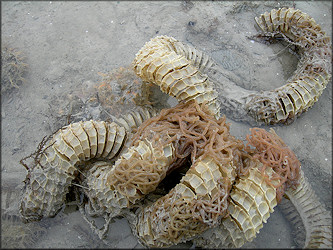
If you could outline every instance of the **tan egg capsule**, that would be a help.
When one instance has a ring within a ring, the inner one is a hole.
[[[93,121],[93,123],[97,132],[97,151],[95,157],[98,158],[103,154],[104,148],[106,144],[107,133],[106,126],[104,121]]]
[[[288,10],[287,8],[286,14],[284,20],[284,28],[283,32],[285,32],[285,33],[289,32],[290,26],[289,21],[290,21],[292,17],[295,12],[295,9],[293,8],[289,8]]]
[[[117,135],[114,142],[112,149],[108,156],[105,158],[110,159],[111,159],[118,155],[126,139],[126,134],[127,136],[126,129],[123,127],[119,126],[118,128],[117,126]]]
[[[158,66],[153,63],[156,59],[162,58],[160,57],[168,56],[171,52],[168,51],[163,49],[160,49],[155,52],[151,54],[150,54],[139,63],[135,68],[136,73],[141,77],[143,81],[145,81],[149,82],[149,78],[150,80],[148,73],[151,73],[155,72],[153,68],[152,70],[152,67],[156,67]],[[150,68],[148,72],[148,70],[149,66]]]
[[[149,109],[143,108],[145,109],[139,109],[135,111],[133,111],[127,114],[123,115],[122,114],[120,118],[114,118],[114,121],[118,124],[123,127],[128,131],[132,131],[133,128],[137,128],[138,127],[146,120],[156,115],[156,111],[153,109]]]
[[[314,97],[315,99],[315,101],[317,101],[319,96],[321,95],[323,91],[323,87],[320,83],[320,80],[317,79],[311,76],[306,76],[308,77],[304,77],[303,80],[304,81],[312,88],[315,89],[311,91],[313,91],[317,93],[318,94]]]
[[[243,207],[247,212],[252,223],[254,227],[255,232],[258,233],[259,231],[263,226],[263,218],[259,212],[254,199],[250,196],[246,195],[243,195],[241,191],[237,189],[233,189],[231,192],[232,200],[241,207]]]
[[[130,113],[126,114],[124,114],[123,117],[126,121],[130,129],[129,131],[133,130],[132,129],[137,127],[137,126],[134,116]]]
[[[264,194],[263,192],[258,185],[251,181],[246,181],[242,179],[236,185],[238,189],[245,193],[245,194],[250,196],[255,200],[258,210],[258,211],[263,219],[263,222],[267,223],[266,222],[270,215],[269,213],[270,209],[271,209],[267,203],[266,199],[264,198]]]
[[[203,159],[201,159],[202,163],[206,164],[205,165],[209,166],[210,169],[214,169],[214,176],[216,176],[218,178],[224,177],[228,179],[231,183],[233,183],[237,175],[236,171],[236,167],[232,164],[231,163],[225,166],[218,164],[210,157],[206,157]]]
[[[298,81],[299,86],[306,90],[309,93],[310,99],[309,105],[312,106],[317,100],[318,93],[315,88],[309,85],[307,81],[301,80]]]
[[[106,157],[110,159],[118,153],[125,138],[125,129],[119,126],[114,123],[110,124],[105,122],[88,121],[71,124],[60,129],[47,141],[43,145],[36,153],[34,161],[36,165],[31,167],[26,179],[26,184],[23,190],[20,206],[20,212],[22,219],[26,221],[39,220],[44,217],[50,217],[55,216],[63,204],[72,182],[76,177],[78,173],[78,166],[81,162],[89,160],[95,157]],[[117,128],[117,136],[115,136],[115,129]]]
[[[90,203],[94,203],[94,206],[100,208],[98,211],[94,211],[96,215],[103,216],[105,212],[115,215],[119,215],[123,209],[128,207],[129,203],[128,199],[120,193],[115,190],[110,189],[110,188],[107,184],[107,179],[110,172],[113,167],[110,163],[102,162],[96,162],[86,174],[88,178],[86,178],[84,184],[89,189],[84,189],[85,193],[88,195]]]
[[[331,77],[331,48],[330,39],[316,22],[307,14],[299,10],[291,8],[281,8],[283,9],[273,10],[270,13],[266,12],[259,17],[255,19],[261,30],[268,35],[282,35],[289,43],[297,45],[301,48],[301,54],[302,58],[294,75],[289,79],[285,85],[272,91],[271,94],[282,92],[286,95],[276,97],[274,102],[270,102],[271,109],[277,114],[273,115],[262,116],[259,120],[261,119],[270,124],[281,122],[283,123],[288,122],[312,106],[316,102],[329,81]],[[250,109],[249,114],[254,114],[266,108],[267,102],[263,101],[260,106],[256,103],[254,98],[252,102],[245,104]],[[259,117],[259,112],[255,115]]]
[[[83,127],[82,122],[77,122],[79,123],[73,123],[69,125],[71,129],[80,142],[83,151],[84,157],[85,158],[81,160],[86,160],[90,158],[90,146],[89,139],[87,134],[84,130]]]
[[[152,44],[150,50],[143,48],[137,53],[133,63],[135,70],[139,73],[141,72],[141,68],[145,65],[145,62],[143,60],[148,58],[151,55],[155,53],[164,53],[166,52],[160,44]]]
[[[329,74],[321,73],[313,73],[309,76],[313,77],[322,85],[323,89],[326,88],[327,85],[329,81],[330,77],[330,75]]]
[[[145,81],[149,81],[159,86],[161,90],[170,95],[175,96],[187,87],[202,83],[197,81],[196,77],[199,73],[197,67],[202,68],[207,67],[207,64],[213,62],[206,56],[202,59],[202,53],[191,47],[179,45],[182,44],[173,38],[165,37],[157,37],[145,44],[141,50],[146,50],[155,51],[156,47],[150,47],[152,41],[157,42],[158,40],[160,44],[164,44],[164,48],[160,50],[167,56],[159,59],[157,57],[153,59],[143,59],[139,64],[137,59],[134,60],[134,71]],[[196,93],[193,88],[188,88],[191,93],[183,94],[184,98],[189,100],[196,99],[200,103],[205,102],[210,102],[214,99],[213,102],[217,102],[217,99],[212,97],[211,90],[213,87],[211,82],[205,91],[210,93],[206,95],[205,94],[201,95]],[[215,115],[219,115],[218,104],[209,106],[212,107],[212,111]],[[193,92],[197,96],[194,98],[190,97]],[[188,82],[182,82],[183,79],[187,79]],[[205,97],[211,98],[205,101]],[[164,59],[168,59],[167,63]],[[178,99],[178,101],[182,101],[182,99]]]
[[[244,238],[242,235],[238,235],[239,239],[235,238],[235,239],[231,238],[231,235],[238,237],[235,233],[233,233],[236,229],[236,223],[231,221],[230,218],[229,217],[225,219],[231,222],[229,226],[229,232],[222,223],[219,227],[211,228],[202,233],[199,237],[197,237],[192,241],[199,247],[213,249],[229,248],[233,248],[238,247],[238,248],[244,244]]]
[[[136,112],[135,112],[138,117],[140,116],[142,119],[142,121],[140,125],[146,120],[147,120],[152,117],[156,115],[156,111],[152,109],[148,110],[149,109],[140,109]]]
[[[194,66],[198,67],[198,56],[199,52],[191,46],[187,46],[188,52],[188,57],[185,57],[192,62]],[[200,58],[199,59],[200,61]]]
[[[90,158],[94,158],[97,152],[97,132],[91,119],[90,121],[83,122],[83,128],[87,134],[89,139],[90,147]]]
[[[116,123],[125,128],[127,132],[128,131],[131,131],[131,126],[128,122],[128,121],[123,118],[125,117],[122,117],[114,119]]]
[[[306,109],[311,105],[312,100],[310,95],[308,91],[299,84],[299,81],[292,83],[291,86],[293,88],[299,93],[302,98],[303,102],[303,106],[305,110]]]
[[[209,83],[208,81],[207,83],[207,76],[204,76],[199,73],[196,73],[196,74],[188,76],[189,77],[185,76],[173,84],[170,88],[168,93],[173,96],[177,97],[178,96],[183,92],[184,99],[180,99],[178,100],[183,100],[194,95],[189,94],[191,93],[185,94],[184,92],[187,88],[192,87],[199,85],[203,88],[208,87]],[[194,92],[192,93],[195,95],[198,93]],[[202,94],[205,91],[201,91]]]
[[[157,113],[155,109],[142,109],[139,111],[143,119],[146,120],[157,115]]]
[[[173,53],[168,51],[164,56],[158,57],[151,61],[148,67],[146,72],[147,78],[150,82],[153,81],[155,81],[157,76],[157,72],[159,69],[159,68],[168,63],[178,59],[180,57]]]
[[[297,22],[298,24],[299,19],[305,16],[309,17],[308,16],[307,14],[302,12],[299,10],[294,10],[294,12],[290,19],[288,20],[289,24],[289,26],[293,27],[297,27]]]
[[[230,193],[230,200],[228,207],[229,215],[221,220],[221,224],[214,228],[209,229],[194,240],[195,244],[203,247],[232,248],[238,248],[251,241],[256,237],[256,235],[266,222],[276,205],[276,189],[272,186],[266,183],[263,176],[257,167],[252,167],[246,175],[241,177],[237,180]],[[265,171],[268,176],[272,176],[273,172],[270,168]],[[261,165],[258,161],[250,163],[258,164]],[[219,239],[216,239],[217,234],[221,236]]]
[[[302,218],[302,224],[303,222],[306,237],[305,240],[304,245],[300,246],[303,248],[332,248],[332,217],[331,215],[320,202],[304,174],[304,173],[301,169],[300,174],[299,185],[295,188],[291,188],[286,190],[285,195],[288,199],[293,205],[292,209],[296,209]],[[287,220],[289,217],[287,214]]]
[[[230,199],[230,203],[228,207],[229,214],[237,224],[239,228],[244,234],[245,239],[250,242],[251,241],[255,238],[256,234],[255,228],[252,222],[251,218],[246,210],[240,206],[236,204],[231,200]]]
[[[189,59],[188,58],[188,51],[185,44],[184,44],[180,42],[178,42],[175,38],[175,41],[172,41],[172,46],[173,44],[174,49],[177,54],[185,56],[185,58]]]
[[[216,188],[217,188],[216,184],[218,179],[221,179],[222,175],[219,171],[218,163],[217,165],[214,161],[211,161],[209,165],[205,164],[204,162],[200,161],[196,166],[195,168],[189,170],[188,174],[192,173],[195,175],[200,176],[204,181],[205,179],[205,187],[208,191],[206,193],[210,195],[211,197],[215,195],[217,192]],[[215,175],[212,174],[214,173]]]
[[[202,93],[198,93],[198,94],[187,99],[188,100],[195,100],[199,103],[207,102],[208,105],[213,102],[217,102],[217,92],[212,89],[208,89],[208,90]]]
[[[66,158],[56,150],[55,150],[53,146],[50,146],[43,151],[42,155],[39,160],[40,165],[43,166],[50,165],[50,172],[52,167],[56,169],[56,173],[67,173],[74,176],[77,171],[77,170],[74,165],[69,162],[67,158]],[[52,175],[51,178],[53,177]]]
[[[153,40],[157,43],[160,44],[166,48],[166,49],[170,51],[174,51],[175,49],[174,44],[177,40],[175,38],[167,36],[158,36],[152,39]]]
[[[277,11],[279,18],[279,26],[277,30],[277,31],[284,32],[285,26],[284,28],[285,24],[285,20],[286,14],[288,11],[288,9],[284,7],[282,8],[281,8]]]
[[[261,30],[265,31],[266,30],[265,27],[265,23],[262,17],[263,16],[258,16],[260,17],[255,17],[255,21],[258,26],[260,29]]]
[[[205,81],[205,82],[199,84],[187,86],[182,89],[175,94],[175,97],[179,100],[184,100],[186,101],[191,99],[192,97],[205,92],[209,89],[209,82]]]
[[[177,185],[166,195],[157,200],[154,204],[145,207],[137,211],[136,219],[138,218],[134,225],[138,229],[136,233],[140,240],[146,245],[150,247],[165,247],[184,242],[203,232],[208,228],[207,225],[215,224],[218,217],[212,216],[216,199],[223,193],[223,189],[220,185],[221,181],[220,164],[216,162],[210,156],[196,161]],[[198,209],[198,212],[193,213],[191,209]],[[226,205],[226,203],[221,204],[217,203],[221,206]],[[226,195],[225,200],[219,202],[226,202]],[[199,216],[201,220],[196,219]],[[149,216],[150,220],[146,220]]]
[[[272,9],[270,13],[270,17],[272,25],[272,28],[274,32],[279,29],[280,23],[280,19],[279,15],[280,13],[280,9],[276,10],[277,9]]]
[[[160,182],[164,178],[169,167],[173,161],[174,149],[172,145],[166,145],[162,147],[153,146],[150,142],[145,139],[134,142],[135,144],[128,148],[127,152],[122,154],[115,163],[109,175],[107,183],[114,190],[121,193],[129,202],[129,204],[134,204],[145,195],[154,190]]]
[[[185,200],[190,201],[195,198],[196,198],[196,194],[193,192],[191,188],[186,185],[182,184],[184,183],[180,183],[175,186],[175,192],[181,195]]]
[[[197,195],[199,195],[204,196],[208,194],[208,190],[205,183],[203,181],[198,175],[190,173],[188,173],[184,176],[183,181],[183,182],[190,186],[194,191]]]
[[[255,168],[250,170],[247,179],[252,181],[252,182],[257,184],[263,192],[271,213],[275,210],[273,208],[277,205],[276,192],[276,188],[266,182],[263,177],[262,174],[258,168]],[[265,173],[271,178],[272,176],[274,171],[270,168],[266,168],[268,169],[265,169]],[[271,179],[271,182],[276,185],[278,184],[278,181],[274,181]]]
[[[219,227],[223,233],[229,234],[229,237],[226,238],[226,242],[221,245],[226,245],[227,247],[234,248],[239,248],[245,244],[246,242],[246,240],[244,232],[241,230],[239,230],[239,226],[238,226],[236,221],[234,220],[229,216],[228,216]]]
[[[117,131],[118,125],[113,122],[111,123],[106,124],[107,126],[107,134],[106,141],[103,153],[101,156],[101,158],[107,158],[110,153],[111,152],[114,145],[115,140],[117,135]]]
[[[53,140],[53,146],[55,150],[56,150],[64,157],[73,165],[80,161],[76,153],[72,147],[64,140],[64,135],[62,129],[61,129],[54,135]]]
[[[76,126],[77,127],[73,129],[72,126],[69,125],[69,126],[63,128],[62,131],[62,137],[65,142],[72,148],[79,159],[81,161],[85,160],[85,156],[83,148],[81,142],[74,132],[76,130],[80,130],[80,128]],[[86,144],[86,141],[83,141],[83,144]],[[80,131],[81,133],[83,132],[81,131]],[[87,138],[82,138],[85,139]]]
[[[270,13],[269,12],[265,12],[262,16],[262,20],[263,19],[265,24],[265,28],[267,31],[268,32],[273,32],[273,26],[272,21],[270,15]]]
[[[140,112],[138,111],[133,111],[129,113],[131,114],[130,115],[133,117],[136,127],[138,127],[143,123],[145,119],[144,120]]]
[[[46,164],[44,170],[39,166],[34,169],[29,178],[30,183],[26,186],[24,190],[24,194],[20,202],[20,212],[22,220],[26,222],[34,221],[39,220],[44,217],[51,217],[55,215],[59,210],[63,204],[65,199],[68,188],[74,177],[68,174],[62,173],[57,172],[54,168],[49,166],[49,164]],[[48,172],[50,172],[53,178],[51,180]]]
[[[191,48],[192,50],[192,55],[193,53],[192,59],[189,59],[193,62],[194,66],[196,66],[200,71],[201,66],[201,62],[203,58],[203,54],[202,52],[198,50],[193,47]],[[189,46],[188,46],[189,48],[191,47]]]
[[[180,69],[188,65],[189,63],[185,58],[185,57],[177,55],[177,57],[175,53],[173,53],[175,56],[171,62],[171,60],[164,64],[159,68],[157,70],[155,76],[155,82],[160,86],[162,85],[163,79],[166,75],[174,70]]]
[[[180,69],[177,69],[171,72],[164,77],[161,86],[160,86],[162,91],[165,93],[169,93],[171,92],[170,88],[171,88],[182,80],[184,80],[183,78],[187,76],[187,77],[191,77],[199,71],[196,68],[189,64],[189,65],[186,66]]]
[[[287,116],[295,116],[296,111],[292,101],[288,95],[283,95],[285,96],[280,97],[281,101],[283,104],[283,108],[286,115]]]
[[[289,84],[290,85],[286,86],[286,92],[288,96],[291,100],[292,101],[295,108],[295,112],[296,114],[300,113],[303,109],[304,107],[304,103],[302,98],[298,91],[297,91]]]
[[[190,61],[191,65],[198,69],[199,71],[203,71],[212,67],[215,63],[212,59],[201,51],[196,49],[196,48],[187,44],[184,44],[178,41],[172,43],[175,48],[176,53],[185,56],[186,59]]]

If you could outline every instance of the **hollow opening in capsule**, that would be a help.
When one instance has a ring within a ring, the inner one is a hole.
[[[190,159],[190,155],[188,156],[177,163],[176,164],[176,165],[172,167],[171,171],[168,172],[166,177],[160,183],[157,188],[159,190],[163,190],[163,192],[167,193],[178,184],[183,177],[187,172],[191,166],[192,164]]]
[[[287,113],[286,108],[284,102],[283,103],[282,98],[279,98],[279,101],[283,109],[285,116]]]

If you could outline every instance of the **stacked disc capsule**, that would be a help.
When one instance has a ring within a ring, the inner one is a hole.
[[[292,121],[298,116],[312,107],[322,93],[331,78],[331,64],[332,58],[331,43],[330,39],[318,24],[307,14],[299,10],[292,8],[282,8],[278,9],[274,9],[255,18],[257,24],[264,36],[282,36],[289,43],[298,47],[301,55],[301,58],[297,68],[293,75],[288,79],[286,84],[281,87],[271,91],[265,91],[254,95],[246,105],[249,111],[257,120],[261,120],[268,124],[281,123],[287,123]],[[268,114],[273,112],[273,116]]]
[[[208,230],[194,240],[198,246],[214,248],[238,248],[247,242],[251,242],[267,220],[277,204],[276,197],[276,189],[265,181],[262,174],[258,168],[252,168],[247,175],[236,180],[236,182],[230,193],[229,205],[228,206],[229,215],[221,220],[221,224],[214,228]],[[272,170],[267,168],[266,173],[271,174]]]
[[[118,153],[122,146],[126,136],[125,129],[113,122],[109,123],[101,121],[85,121],[71,124],[60,129],[43,146],[37,154],[34,163],[35,165],[31,167],[27,176],[20,207],[21,218],[26,221],[38,220],[44,217],[51,217],[56,214],[63,204],[70,185],[78,173],[77,165],[93,158],[98,158],[111,159]]]
[[[136,74],[141,77],[144,81],[153,83],[160,86],[161,90],[171,96],[176,97],[178,101],[188,101],[193,99],[200,103],[206,102],[213,115],[219,116],[219,104],[217,100],[217,95],[212,83],[208,78],[207,75],[202,74],[199,70],[198,65],[206,65],[201,61],[202,56],[198,56],[192,53],[186,53],[192,60],[187,59],[183,54],[185,54],[185,50],[180,49],[179,42],[173,38],[165,36],[159,36],[152,39],[144,45],[142,49],[136,54],[136,57],[133,63]],[[178,46],[178,52],[183,51],[183,53],[177,53],[177,47],[173,46],[177,42]]]

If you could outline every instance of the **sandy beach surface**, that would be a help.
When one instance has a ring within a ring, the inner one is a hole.
[[[311,15],[327,34],[332,34],[332,1],[229,1],[216,1],[212,2],[196,1],[112,1],[105,2],[93,1],[82,2],[47,1],[1,1],[2,45],[21,51],[28,66],[24,75],[25,81],[18,87],[1,92],[1,177],[2,247],[69,248],[143,248],[132,234],[126,219],[116,218],[111,224],[106,242],[102,242],[90,229],[75,206],[68,206],[55,217],[26,225],[21,223],[18,216],[18,205],[23,184],[27,171],[18,161],[34,152],[42,138],[61,128],[69,122],[92,119],[103,120],[129,111],[135,103],[133,99],[140,90],[140,80],[133,75],[130,67],[135,55],[146,42],[158,35],[167,35],[194,46],[211,56],[227,70],[234,74],[236,83],[246,89],[267,90],[281,86],[297,67],[297,57],[292,51],[278,44],[268,45],[252,41],[246,37],[256,34],[254,17],[273,8],[293,6]],[[271,126],[299,158],[304,172],[320,200],[328,210],[332,210],[332,85],[330,81],[318,102],[292,124]],[[288,248],[295,247],[291,226],[277,207],[254,241],[246,244],[243,248]],[[251,125],[227,119],[231,124],[231,133],[241,139],[245,139]],[[152,98],[159,101],[157,107],[168,107],[175,104],[173,100],[155,91]],[[105,90],[105,82],[118,83],[113,90]],[[180,246],[189,248],[191,243]]]

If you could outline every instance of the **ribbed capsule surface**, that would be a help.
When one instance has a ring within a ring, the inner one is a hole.
[[[182,101],[195,100],[199,103],[207,102],[207,103],[213,115],[219,116],[219,105],[216,92],[213,87],[213,83],[209,80],[207,76],[200,72],[200,68],[207,67],[206,62],[202,58],[206,58],[206,56],[194,49],[190,51],[189,47],[182,44],[174,38],[165,36],[159,36],[152,39],[144,45],[142,49],[136,54],[136,57],[133,62],[134,69],[137,75],[143,79],[143,81],[150,82],[158,85],[162,91],[172,96],[176,97],[178,101]]]
[[[44,217],[51,217],[55,215],[61,207],[64,201],[70,185],[78,173],[78,165],[83,162],[96,157],[101,158],[110,159],[117,155],[126,137],[126,130],[115,123],[110,123],[90,120],[90,121],[80,122],[71,124],[60,129],[47,141],[42,146],[42,148],[38,151],[34,160],[36,165],[30,168],[26,178],[20,205],[20,213],[23,220],[28,221],[38,220]]]
[[[121,115],[119,118],[114,118],[114,122],[115,122],[126,129],[128,131],[132,131],[133,128],[137,128],[138,127],[146,120],[156,115],[156,110],[152,109],[143,108],[135,111],[130,111],[129,113]]]
[[[285,194],[291,202],[298,213],[297,216],[300,216],[303,226],[305,230],[305,237],[304,248],[323,248],[332,249],[332,216],[330,212],[326,210],[324,206],[321,204],[303,172],[301,170],[300,182],[299,186],[294,189],[288,189]],[[288,216],[287,217],[293,224],[293,220]]]
[[[135,224],[134,222],[132,226],[134,232],[142,243],[149,247],[165,247],[184,242],[191,239],[217,223],[219,217],[225,213],[227,204],[227,194],[229,190],[226,186],[225,180],[221,170],[223,167],[209,157],[203,161],[199,160],[188,170],[186,174],[176,186],[166,195],[157,200],[154,204],[141,208],[137,211]],[[234,168],[230,164],[227,168]]]
[[[110,187],[110,185],[107,185],[107,179],[110,172],[114,166],[110,163],[102,161],[94,162],[89,170],[84,173],[86,177],[83,182],[82,185],[86,187],[83,191],[89,198],[89,202],[94,210],[95,211],[91,211],[96,215],[102,216],[106,213],[111,214],[115,216],[120,214],[123,208],[126,208],[128,205],[128,199],[123,195],[115,189]]]
[[[136,142],[136,144],[128,148],[128,150],[123,154],[120,157],[115,163],[113,168],[108,172],[106,185],[112,190],[115,190],[126,198],[126,203],[121,203],[128,207],[142,198],[151,191],[155,190],[158,185],[164,178],[171,164],[174,160],[174,148],[171,143],[166,145],[160,146],[153,145],[152,143],[144,139]],[[97,199],[102,199],[109,194],[101,195],[100,194]]]
[[[221,223],[216,227],[209,229],[193,240],[197,246],[208,248],[238,248],[254,239],[259,231],[267,221],[267,220],[277,204],[276,197],[276,190],[273,186],[266,183],[262,174],[258,168],[252,168],[247,175],[238,179],[234,185],[230,193],[228,208],[229,215],[221,220]],[[273,171],[270,169],[266,169],[267,173]]]
[[[314,105],[326,87],[331,78],[331,64],[332,58],[331,43],[330,39],[317,23],[307,14],[299,10],[292,8],[283,8],[279,9],[274,9],[255,18],[257,24],[264,36],[282,36],[289,43],[298,46],[301,56],[300,62],[292,77],[288,79],[286,84],[281,87],[271,91],[264,91],[250,96],[247,101],[245,106],[249,113],[258,121],[263,121],[268,124],[283,123],[290,123],[298,116]]]
[[[274,9],[269,12],[266,12],[258,17],[255,18],[256,23],[263,32],[270,33],[282,33],[302,47],[311,46],[315,44],[318,46],[329,43],[330,39],[312,17],[298,9],[284,7],[279,9]]]

